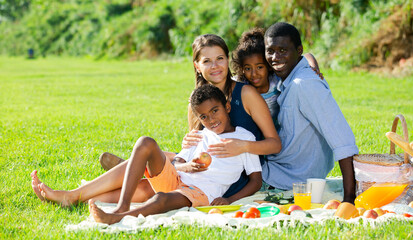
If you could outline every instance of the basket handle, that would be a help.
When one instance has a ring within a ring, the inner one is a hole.
[[[408,131],[406,122],[404,116],[401,114],[400,114],[396,116],[393,122],[392,129],[391,131],[396,133],[398,123],[399,119],[402,125],[403,135],[406,141],[409,142]],[[395,154],[395,145],[391,140],[390,143],[390,154]],[[404,163],[407,164],[409,163],[409,157],[408,153],[404,152]]]

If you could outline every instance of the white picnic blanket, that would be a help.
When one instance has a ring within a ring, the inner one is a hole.
[[[77,224],[70,224],[66,226],[66,230],[71,231],[98,229],[99,231],[112,233],[121,231],[132,232],[136,232],[145,229],[153,229],[160,226],[167,227],[178,227],[183,224],[190,225],[197,225],[201,227],[216,227],[232,229],[240,229],[241,227],[256,228],[262,228],[271,227],[275,228],[294,227],[297,223],[308,224],[323,224],[326,220],[335,219],[338,221],[361,224],[369,224],[374,226],[386,221],[390,218],[396,218],[405,221],[409,221],[409,219],[397,214],[386,214],[374,220],[364,218],[360,217],[348,220],[340,219],[333,216],[336,210],[315,209],[307,210],[313,218],[292,216],[281,213],[272,217],[253,219],[232,218],[233,212],[224,213],[223,215],[219,214],[207,214],[191,207],[185,207],[180,209],[161,214],[152,215],[145,217],[141,215],[137,217],[129,216],[124,217],[120,222],[112,225],[98,223],[90,216],[85,220]],[[339,177],[334,179],[327,179],[326,187],[323,198],[324,203],[331,199],[342,199],[342,181]],[[252,196],[235,201],[232,205],[243,205],[240,210],[245,211],[250,207],[273,206],[277,206],[272,203],[266,203],[258,204],[253,200],[263,200],[268,193],[263,192],[258,192]],[[400,205],[394,206],[389,205],[382,208],[398,213],[411,212],[413,215],[413,210],[406,205]],[[99,207],[106,212],[110,212],[117,206],[115,204],[96,202]],[[135,208],[141,204],[137,203],[133,203],[130,208]],[[283,193],[287,196],[292,194],[290,190]]]

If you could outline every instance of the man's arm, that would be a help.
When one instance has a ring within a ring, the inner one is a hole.
[[[340,169],[342,173],[343,179],[344,197],[343,202],[348,202],[354,204],[354,201],[356,197],[355,192],[355,187],[356,183],[355,179],[353,161],[353,157],[347,157],[347,158],[340,160],[339,159],[339,163]]]

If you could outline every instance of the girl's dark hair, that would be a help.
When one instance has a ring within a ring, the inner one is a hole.
[[[262,55],[268,71],[272,71],[272,70],[265,59],[265,47],[264,38],[265,30],[262,28],[255,28],[243,33],[240,39],[237,47],[232,53],[232,61],[231,66],[237,76],[239,81],[247,81],[243,73],[243,63],[246,58],[256,54]]]
[[[204,34],[206,35],[201,35],[197,37],[194,41],[192,45],[192,50],[193,62],[198,62],[200,57],[201,50],[205,47],[211,47],[216,46],[220,47],[224,51],[227,58],[229,59],[229,51],[227,46],[224,40],[220,37],[216,35],[212,34]],[[230,70],[228,66],[228,73],[226,79],[225,86],[223,91],[227,99],[231,98],[232,75]],[[195,87],[198,87],[208,83],[206,79],[201,75],[203,74],[198,74],[194,65],[194,69],[196,78],[196,82]]]

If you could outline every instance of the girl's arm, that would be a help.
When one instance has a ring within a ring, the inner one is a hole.
[[[319,66],[317,61],[314,56],[310,53],[307,53],[303,55],[307,60],[310,66],[317,70],[318,72],[319,70]]]
[[[246,111],[252,118],[264,135],[265,139],[260,141],[250,141],[235,139],[223,139],[221,143],[210,145],[208,151],[211,155],[215,155],[217,157],[229,157],[238,155],[242,153],[247,152],[259,155],[266,155],[280,152],[281,148],[281,141],[277,133],[267,105],[262,97],[253,86],[245,85],[242,89],[241,96],[244,107]]]

